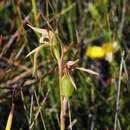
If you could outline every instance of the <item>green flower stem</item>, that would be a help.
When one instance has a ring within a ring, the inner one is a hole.
[[[58,69],[59,69],[59,89],[60,89],[61,112],[60,112],[60,130],[64,130],[65,129],[64,103],[63,103],[64,98],[62,94],[62,85],[61,85],[61,82],[62,82],[62,73],[63,73],[63,54],[62,54],[61,59],[58,61]],[[62,52],[63,53],[63,52]]]
[[[38,15],[37,5],[36,0],[32,0],[32,5],[34,17],[35,22],[37,27],[39,26]]]

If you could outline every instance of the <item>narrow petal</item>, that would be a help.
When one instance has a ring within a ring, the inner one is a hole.
[[[37,28],[32,26],[28,24],[27,25],[36,32],[47,35],[48,37],[48,31],[45,29]]]
[[[30,52],[28,53],[26,57],[28,57],[34,53],[38,51],[44,47],[47,47],[48,46],[47,42],[46,44],[44,44],[36,48]]]
[[[77,89],[76,85],[74,81],[69,73],[67,73],[67,75],[72,83],[75,89],[76,91]]]
[[[96,72],[92,70],[81,67],[76,67],[76,69],[89,73],[95,75],[99,76],[99,73]]]

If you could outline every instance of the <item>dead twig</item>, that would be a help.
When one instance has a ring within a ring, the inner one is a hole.
[[[8,42],[3,49],[0,55],[2,57],[12,45],[15,39],[20,35],[22,31],[21,31],[23,27],[24,24],[29,20],[30,16],[30,13],[28,16],[27,15],[23,21],[23,23],[11,37]]]

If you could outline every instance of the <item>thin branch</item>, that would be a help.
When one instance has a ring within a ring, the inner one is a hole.
[[[117,130],[117,126],[118,114],[120,107],[120,103],[119,105],[120,99],[120,95],[121,81],[121,77],[123,68],[124,56],[124,52],[123,50],[122,54],[120,66],[119,75],[118,85],[117,88],[118,86],[117,90],[116,103],[116,108],[115,119],[114,126],[114,130]]]
[[[38,117],[38,116],[42,109],[44,104],[45,104],[45,100],[46,101],[49,94],[49,91],[51,90],[48,90],[42,102],[40,102],[42,103],[38,105],[38,109],[36,113],[33,121],[29,128],[32,129],[34,124]]]
[[[68,105],[69,115],[69,119],[70,125],[69,126],[70,130],[72,130],[72,119],[71,114],[70,103],[68,99]]]
[[[29,20],[31,14],[29,12],[29,16],[28,14],[23,21],[23,23],[11,37],[8,42],[3,49],[0,55],[1,56],[3,56],[12,45],[15,39],[20,35],[22,31],[21,30],[23,29],[23,25]]]
[[[122,37],[122,34],[125,20],[125,16],[126,8],[125,9],[126,5],[125,7],[126,3],[126,0],[123,0],[123,5],[122,12],[122,16],[121,21],[119,26],[118,35],[119,39],[123,38]]]
[[[32,120],[32,116],[33,104],[33,93],[31,93],[31,97],[30,95],[31,99],[30,108],[30,110],[29,123],[30,125]]]

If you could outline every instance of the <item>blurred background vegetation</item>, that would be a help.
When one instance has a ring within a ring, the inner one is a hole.
[[[39,35],[32,30],[27,25],[27,23],[33,26],[50,30],[58,30],[58,34],[62,45],[66,48],[65,61],[80,59],[77,66],[80,66],[94,70],[99,73],[100,76],[95,76],[75,70],[72,74],[77,87],[73,94],[69,100],[73,130],[130,130],[130,83],[129,79],[130,71],[130,59],[129,55],[130,49],[130,1],[126,0],[112,0],[114,1],[106,0],[1,0],[0,3],[0,129],[4,130],[6,125],[12,102],[15,104],[15,110],[12,125],[12,130],[59,130],[60,128],[59,122],[60,106],[60,100],[58,82],[58,70],[56,62],[54,58],[47,48],[40,51],[40,54],[37,59],[37,65],[36,74],[33,76],[33,55],[27,58],[26,55],[40,45],[39,40]],[[116,41],[119,47],[118,51],[114,53],[111,60],[106,60],[104,57],[100,58],[91,58],[86,55],[86,49],[90,46],[94,45],[99,46],[108,42],[113,44],[113,41]],[[69,129],[69,112],[66,118],[66,129]]]

